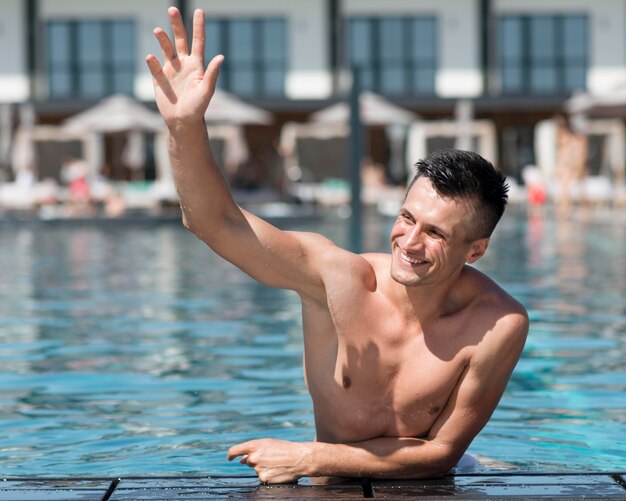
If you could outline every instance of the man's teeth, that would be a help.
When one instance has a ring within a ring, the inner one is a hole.
[[[403,260],[409,263],[414,264],[421,264],[425,262],[421,260],[409,257],[409,256],[404,253],[401,252],[401,256]]]

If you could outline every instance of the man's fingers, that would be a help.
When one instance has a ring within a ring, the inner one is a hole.
[[[206,87],[206,89],[212,97],[215,90],[216,85],[219,72],[219,66],[223,63],[224,59],[224,55],[216,55],[210,62],[205,72],[203,79],[203,83]]]
[[[174,7],[171,7],[167,10],[174,35],[174,41],[177,54],[180,56],[188,55],[189,53],[187,39],[187,35],[181,15],[178,9]]]
[[[194,55],[204,61],[205,33],[204,13],[201,9],[197,9],[194,11],[193,22],[193,30],[191,52]]]
[[[169,101],[173,103],[177,102],[177,97],[169,81],[163,72],[163,69],[157,58],[150,53],[146,58],[147,65],[154,79],[155,85],[159,87],[169,100]]]
[[[170,61],[177,57],[172,42],[163,29],[159,28],[156,28],[152,31],[157,39],[162,50],[164,61]]]
[[[231,447],[227,454],[227,458],[230,462],[237,457],[247,455],[250,451],[250,446],[249,441],[245,443],[239,444]]]
[[[157,58],[153,54],[149,54],[146,58],[146,62],[149,69],[153,77],[156,79],[160,78],[162,75],[162,67]]]

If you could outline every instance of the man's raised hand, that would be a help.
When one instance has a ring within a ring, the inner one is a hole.
[[[197,9],[193,14],[193,32],[191,50],[189,50],[186,32],[180,12],[174,7],[169,7],[168,14],[174,36],[174,44],[162,28],[155,28],[154,33],[161,47],[163,56],[163,66],[153,54],[147,55],[146,62],[152,75],[157,105],[166,123],[171,127],[177,124],[196,124],[203,121],[204,114],[214,93],[220,66],[224,59],[221,55],[215,56],[205,69],[204,64],[205,32],[203,10]]]

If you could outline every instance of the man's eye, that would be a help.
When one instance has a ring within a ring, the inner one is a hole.
[[[429,232],[428,233],[435,238],[443,238],[443,236],[439,231],[435,230],[429,230]]]

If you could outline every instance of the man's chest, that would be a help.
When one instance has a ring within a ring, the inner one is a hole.
[[[391,334],[385,327],[372,321],[357,329],[339,333],[334,342],[323,345],[314,345],[312,351],[305,353],[307,382],[314,402],[319,435],[326,433],[332,436],[327,440],[347,441],[362,440],[379,436],[421,436],[427,433],[447,403],[466,366],[466,353],[459,349],[452,357],[444,358],[432,350],[423,334],[412,332]]]
[[[462,363],[420,363],[418,357],[412,362],[393,369],[394,364],[386,363],[384,358],[371,358],[367,356],[356,359],[354,353],[345,356],[339,352],[335,366],[327,371],[307,370],[307,378],[314,405],[319,440],[349,442],[365,440],[385,436],[408,436],[417,437],[426,435],[447,404],[465,368]]]

